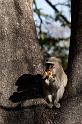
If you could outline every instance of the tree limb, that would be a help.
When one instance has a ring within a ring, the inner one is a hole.
[[[49,0],[45,0],[55,11],[56,13],[60,13],[60,19],[59,17],[60,21],[62,19],[70,28],[71,26],[71,24],[70,23],[65,16],[61,14],[57,8],[56,9],[55,5],[52,4]]]

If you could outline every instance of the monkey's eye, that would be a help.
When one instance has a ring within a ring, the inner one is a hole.
[[[51,63],[49,68],[53,68],[54,65],[52,64]]]
[[[54,65],[50,63],[46,63],[46,69],[49,69],[53,68]]]
[[[50,65],[49,63],[46,63],[46,68],[49,69]]]

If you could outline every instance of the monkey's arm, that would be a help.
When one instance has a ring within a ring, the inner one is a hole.
[[[62,76],[63,82],[63,86],[66,87],[68,80],[67,76],[64,72],[63,78]]]
[[[47,72],[44,72],[43,76],[43,80],[47,79],[48,75]]]

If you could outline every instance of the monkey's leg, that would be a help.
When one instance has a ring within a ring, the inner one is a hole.
[[[52,98],[52,96],[49,91],[49,85],[50,83],[48,79],[46,79],[45,82],[45,86],[46,88],[44,90],[45,95],[48,101],[48,107],[51,108],[53,107]]]
[[[49,93],[48,98],[49,102],[52,103],[52,95],[50,94]]]
[[[47,98],[48,96],[48,103],[49,101],[48,106],[50,108],[54,107],[53,106],[52,99],[52,95],[51,94],[48,94]]]
[[[63,97],[64,91],[64,86],[62,86],[58,89],[56,97],[54,101],[54,105],[56,108],[60,108],[61,107],[60,103],[58,103],[61,98]]]

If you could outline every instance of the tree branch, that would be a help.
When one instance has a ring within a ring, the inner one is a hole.
[[[62,3],[58,2],[60,3],[55,4],[55,6],[59,6],[58,5],[62,6],[66,6],[70,8],[71,7],[70,4]]]
[[[60,21],[62,19],[70,28],[71,26],[71,24],[70,23],[65,16],[61,14],[57,8],[56,9],[55,5],[52,4],[49,0],[45,0],[55,11],[56,13],[60,13],[60,19],[59,17]]]
[[[39,32],[39,37],[41,33],[42,22],[42,19],[40,15],[40,11],[37,7],[37,5],[35,1],[36,0],[34,0],[34,4],[36,9],[36,12],[39,18],[40,22],[40,26],[39,27],[40,31]]]

